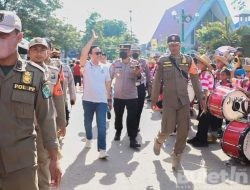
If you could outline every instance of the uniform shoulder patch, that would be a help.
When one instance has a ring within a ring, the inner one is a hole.
[[[45,69],[41,66],[31,61],[28,61],[28,65],[30,65],[36,68],[37,68],[43,72],[45,72]]]
[[[44,82],[41,88],[43,98],[46,99],[50,98],[51,96],[51,91],[48,83],[46,82]]]

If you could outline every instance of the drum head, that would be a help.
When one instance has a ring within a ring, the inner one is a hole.
[[[233,100],[237,98],[242,98],[247,99],[246,93],[245,95],[242,91],[236,90],[227,94],[227,95],[223,102],[223,114],[225,118],[225,119],[230,120],[230,121],[239,119],[243,117],[245,113],[244,112],[242,106],[238,111],[234,111],[233,108]],[[245,101],[245,108],[248,108],[248,101]]]
[[[249,129],[245,137],[243,144],[243,152],[247,159],[250,161],[250,131]]]

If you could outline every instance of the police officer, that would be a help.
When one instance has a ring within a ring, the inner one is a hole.
[[[59,69],[53,66],[47,65],[46,66],[44,62],[47,57],[48,44],[44,38],[36,37],[30,41],[29,45],[29,49],[28,53],[31,61],[43,68],[48,78],[50,89],[52,93],[53,102],[56,109],[56,115],[55,115],[58,133],[64,136],[66,131],[65,127],[66,127],[65,107],[64,104],[64,97],[61,86],[59,73]],[[49,161],[49,156],[46,149],[44,149],[41,137],[41,132],[39,127],[37,124],[36,128],[37,134],[37,139],[38,161],[38,184],[40,190],[50,190],[50,184]]]
[[[189,77],[191,79],[194,90],[198,99],[201,103],[203,107],[204,104],[203,97],[199,80],[198,73],[196,66],[194,62],[191,57],[180,53],[181,44],[179,35],[173,34],[168,37],[167,41],[171,54],[160,58],[154,81],[153,80],[152,101],[152,109],[155,109],[160,90],[161,81],[163,81],[163,109],[162,118],[161,129],[158,135],[155,140],[154,145],[154,153],[159,156],[160,150],[162,145],[166,139],[174,130],[177,125],[177,131],[176,142],[173,151],[171,155],[172,159],[172,166],[173,170],[176,170],[179,164],[180,160],[180,156],[184,149],[186,144],[186,140],[188,133],[190,121],[190,102],[187,89]]]
[[[58,142],[56,136],[56,129],[54,116],[55,112],[50,94],[50,89],[46,81],[45,76],[44,69],[31,62],[27,62],[19,58],[17,51],[17,45],[22,39],[23,35],[21,31],[21,22],[18,16],[13,12],[0,10],[0,17],[0,69],[0,114],[1,112],[0,122],[0,189],[9,190],[38,190],[37,172],[36,151],[34,127],[34,110],[36,118],[42,132],[43,144],[49,153],[50,163],[50,172],[56,186],[60,185],[61,173],[58,158]]]
[[[45,61],[48,65],[51,65],[56,67],[61,71],[63,72],[64,79],[62,83],[64,84],[62,85],[63,89],[65,102],[66,122],[66,125],[70,124],[69,123],[69,112],[70,114],[68,102],[69,101],[70,103],[71,106],[75,104],[76,100],[76,92],[75,85],[74,81],[73,74],[69,66],[65,64],[64,65],[60,59],[60,57],[61,53],[59,49],[55,48],[54,48],[51,53],[50,58]],[[68,93],[69,91],[69,100],[68,101],[67,91]],[[49,49],[51,49],[51,45],[49,45]]]
[[[147,65],[147,61],[144,59],[139,57],[141,52],[140,53],[140,48],[137,44],[133,44],[131,47],[132,58],[138,61],[140,66],[141,73],[141,77],[138,78],[136,82],[137,89],[138,95],[138,99],[137,116],[136,118],[137,122],[137,126],[139,130],[139,127],[141,115],[143,108],[146,95],[146,88],[150,87],[149,86],[150,80],[150,76],[149,69]]]
[[[116,60],[110,68],[111,78],[114,83],[114,102],[115,122],[115,126],[116,132],[114,140],[119,142],[121,133],[123,126],[122,122],[123,120],[123,114],[126,105],[127,111],[127,132],[130,139],[130,148],[139,148],[140,146],[136,139],[138,131],[138,127],[136,118],[138,102],[138,96],[136,84],[136,81],[141,77],[140,68],[138,61],[131,59],[130,54],[131,56],[131,50],[130,52],[131,44],[121,44],[120,47],[120,59]]]

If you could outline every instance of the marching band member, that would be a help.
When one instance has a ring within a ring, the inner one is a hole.
[[[212,92],[213,91],[215,82],[214,77],[211,71],[213,69],[211,65],[211,61],[208,56],[204,55],[200,55],[202,56],[196,56],[197,62],[197,66],[200,71],[200,84],[201,82],[203,92],[205,95],[206,103],[208,97],[211,91]],[[191,139],[187,140],[187,142],[195,147],[204,147],[208,146],[207,137],[209,127],[211,123],[212,116],[210,112],[209,112],[206,107],[203,111],[199,106],[199,112],[198,116],[199,120],[198,126],[198,130],[195,137]]]

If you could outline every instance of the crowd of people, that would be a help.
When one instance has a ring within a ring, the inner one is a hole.
[[[222,125],[224,119],[229,123],[232,119],[224,114],[214,113],[210,107],[211,95],[222,87],[239,90],[244,93],[246,97],[250,96],[250,66],[249,59],[243,57],[243,49],[239,48],[234,52],[226,52],[222,55],[198,55],[192,56],[181,53],[181,38],[176,34],[169,35],[167,41],[170,53],[161,55],[157,53],[148,59],[141,58],[140,46],[133,44],[120,44],[119,49],[119,57],[110,64],[107,60],[107,55],[94,42],[99,38],[93,30],[91,38],[83,48],[79,60],[74,60],[71,66],[64,64],[60,61],[60,50],[55,48],[48,38],[37,37],[30,40],[28,50],[28,60],[22,59],[18,52],[18,44],[23,38],[21,19],[14,13],[9,11],[0,11],[0,110],[1,139],[0,148],[0,189],[10,190],[14,189],[27,190],[49,190],[52,185],[59,187],[62,174],[59,161],[61,157],[60,148],[60,141],[65,136],[67,127],[70,121],[69,106],[73,106],[76,102],[77,86],[81,87],[84,125],[86,137],[85,148],[91,148],[93,139],[92,126],[94,115],[96,119],[97,129],[97,149],[100,159],[105,159],[109,156],[106,150],[106,120],[111,118],[111,109],[114,108],[114,126],[115,130],[114,141],[120,141],[123,128],[123,115],[126,107],[127,113],[126,124],[127,134],[129,138],[129,147],[134,150],[140,149],[141,145],[137,138],[140,128],[140,122],[146,98],[151,104],[151,108],[155,111],[159,111],[159,101],[161,101],[161,111],[162,115],[161,128],[154,141],[153,153],[159,155],[163,144],[170,134],[176,131],[176,140],[171,157],[173,170],[178,170],[182,154],[187,142],[195,147],[207,147],[211,139],[221,138],[223,132]],[[199,121],[196,136],[187,140],[191,120],[190,113],[195,100],[199,105],[199,113],[197,117]],[[195,96],[191,101],[189,96],[188,85],[192,86]],[[248,108],[244,108],[243,119],[248,112]],[[236,100],[233,111],[239,108]],[[240,106],[245,105],[245,100],[240,100]],[[212,135],[208,135],[210,130]]]

